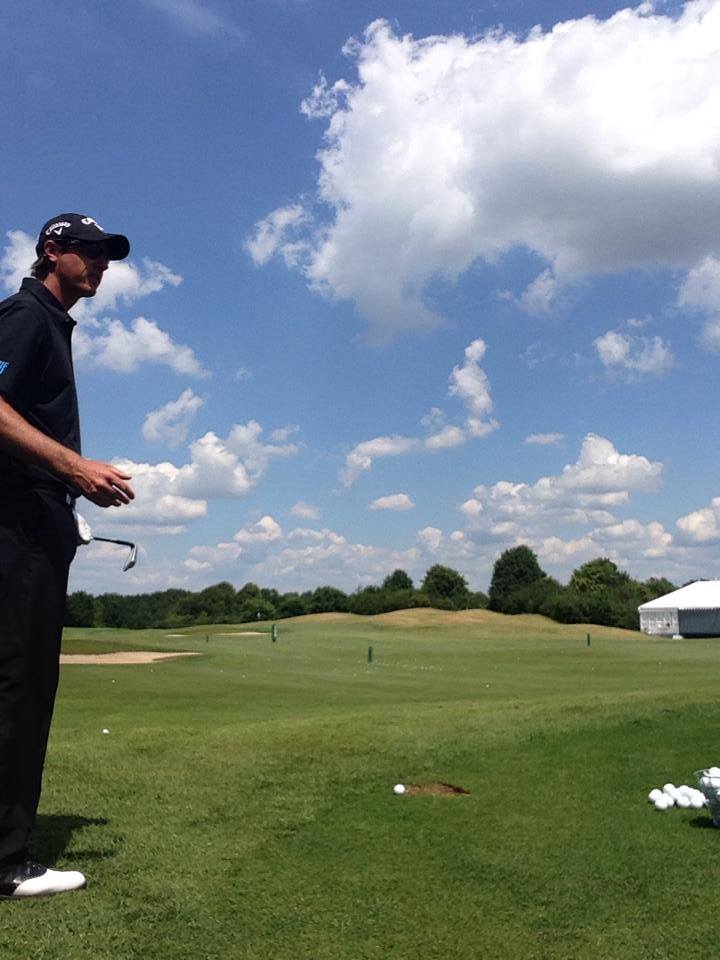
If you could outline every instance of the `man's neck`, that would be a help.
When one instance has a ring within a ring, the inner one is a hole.
[[[78,302],[79,296],[75,294],[70,295],[64,291],[55,274],[50,272],[45,278],[42,283],[63,307],[67,312]]]

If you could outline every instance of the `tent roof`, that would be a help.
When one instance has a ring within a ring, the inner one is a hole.
[[[705,580],[692,583],[670,593],[639,606],[638,611],[650,611],[654,609],[720,609],[720,580]]]

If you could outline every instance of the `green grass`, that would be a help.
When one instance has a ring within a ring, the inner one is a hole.
[[[90,886],[80,894],[24,904],[0,903],[0,957],[22,960],[332,960],[430,960],[460,957],[506,960],[658,960],[689,951],[708,953],[717,913],[720,831],[708,830],[709,818],[692,811],[653,812],[644,801],[649,789],[666,781],[689,782],[694,768],[720,762],[720,706],[717,695],[720,640],[670,641],[617,630],[555,625],[541,618],[417,611],[369,619],[347,615],[281,621],[276,645],[265,636],[218,637],[242,628],[225,626],[173,631],[68,630],[63,649],[70,652],[145,649],[197,651],[201,656],[143,666],[64,666],[37,833],[38,854],[86,871]],[[394,797],[391,786],[397,782],[449,781],[471,791],[459,797]]]

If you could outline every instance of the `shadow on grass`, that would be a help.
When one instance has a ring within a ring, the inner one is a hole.
[[[695,817],[690,823],[692,827],[699,828],[703,828],[718,829],[714,824],[710,817]]]
[[[43,863],[54,864],[67,850],[75,833],[87,827],[104,827],[110,822],[103,818],[90,818],[76,815],[52,814],[38,816],[32,839],[32,846],[35,858]],[[77,850],[73,851],[73,860],[98,860],[113,856],[116,851],[101,844],[99,849]]]

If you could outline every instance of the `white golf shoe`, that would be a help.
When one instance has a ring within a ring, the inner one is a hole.
[[[47,868],[32,861],[26,861],[0,872],[0,899],[18,899],[40,897],[76,890],[85,887],[86,880],[83,874],[77,871],[60,871]]]

